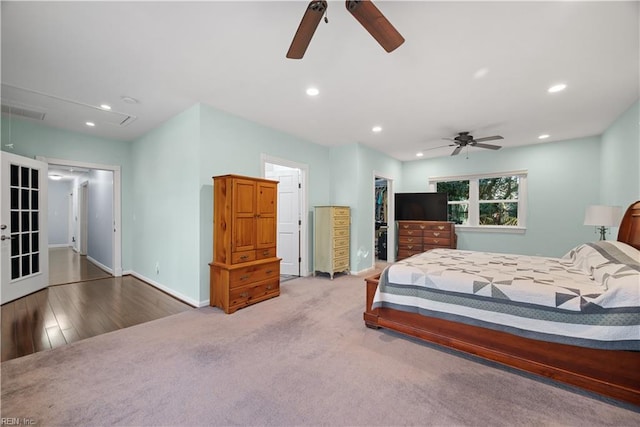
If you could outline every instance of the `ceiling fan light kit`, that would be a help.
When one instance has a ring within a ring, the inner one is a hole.
[[[405,40],[375,5],[369,0],[348,0],[344,3],[347,9],[370,34],[387,52],[391,52],[399,47]],[[326,11],[328,6],[326,1],[322,0],[314,0],[309,3],[287,53],[286,57],[292,59],[301,59],[304,55],[308,47],[318,25]]]

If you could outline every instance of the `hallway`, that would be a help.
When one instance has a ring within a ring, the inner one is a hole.
[[[81,256],[68,246],[63,248],[49,248],[49,284],[54,285],[65,284],[93,280],[99,278],[106,278],[112,276],[88,260],[86,256]]]

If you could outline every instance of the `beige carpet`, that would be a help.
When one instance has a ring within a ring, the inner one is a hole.
[[[227,315],[213,308],[195,310],[81,341],[67,346],[2,363],[1,416],[30,420],[41,425],[88,426],[111,425],[141,426],[176,425],[444,425],[494,426],[539,425],[613,426],[640,425],[640,413],[446,352],[390,332],[370,330],[363,324],[364,283],[361,277],[341,276],[332,281],[324,277],[295,279],[282,284],[282,296]]]

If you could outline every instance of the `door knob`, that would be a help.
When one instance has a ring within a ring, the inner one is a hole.
[[[14,238],[14,236],[10,236],[2,235],[1,237],[0,235],[0,240],[2,241],[6,240],[10,240]]]
[[[7,225],[5,224],[1,224],[0,227],[1,230],[3,230],[7,228]]]

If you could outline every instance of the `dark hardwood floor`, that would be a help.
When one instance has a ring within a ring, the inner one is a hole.
[[[72,252],[63,254],[57,249],[51,249],[56,254],[50,255],[50,277],[54,282],[66,284],[52,286],[1,306],[1,361],[8,360],[41,351],[61,346],[90,337],[193,309],[192,307],[131,276],[115,278],[96,267],[84,258]]]

